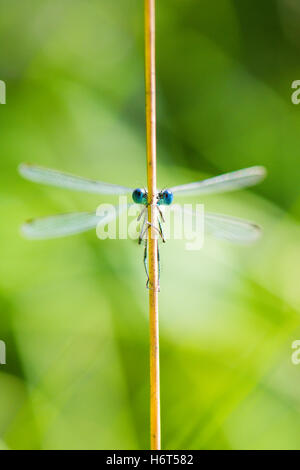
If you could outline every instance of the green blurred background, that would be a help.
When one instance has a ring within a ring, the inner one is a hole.
[[[132,187],[146,184],[144,102],[143,0],[0,0],[0,79],[7,83],[7,104],[0,106],[1,187],[0,274],[0,338],[7,344],[7,365],[0,366],[0,449],[143,449],[149,446],[148,296],[142,262],[142,248],[131,240],[98,240],[93,232],[58,240],[30,242],[20,237],[19,228],[25,218],[96,208],[104,198],[36,185],[22,180],[16,171],[19,162],[29,162]],[[202,199],[207,209],[255,220],[264,227],[264,237],[253,247],[241,247],[207,238],[203,251],[187,252],[183,241],[170,241],[161,249],[162,267],[160,302],[161,356],[162,442],[165,449],[231,449],[300,448],[300,366],[291,364],[292,341],[300,339],[299,148],[300,107],[291,104],[291,82],[300,78],[300,9],[298,0],[184,0],[157,0],[158,173],[160,186],[179,184],[257,164],[267,166],[269,178],[255,189]]]

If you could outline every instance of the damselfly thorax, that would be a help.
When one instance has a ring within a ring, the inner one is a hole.
[[[140,245],[144,239],[145,244],[143,261],[147,277],[147,281],[146,286],[149,287],[149,277],[147,263],[147,242],[149,233],[156,231],[164,243],[165,241],[162,225],[165,221],[163,214],[160,207],[162,205],[170,205],[173,200],[173,193],[168,190],[163,190],[157,193],[151,202],[146,189],[137,188],[133,191],[132,196],[133,201],[137,204],[141,204],[144,206],[137,218],[138,223],[142,218],[142,222],[138,241]],[[148,211],[150,205],[153,212],[157,211],[157,216],[156,218],[158,226],[149,222]],[[159,247],[157,247],[159,277],[158,281],[160,281],[160,264]]]

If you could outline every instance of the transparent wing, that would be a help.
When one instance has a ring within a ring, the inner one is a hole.
[[[230,191],[254,185],[260,182],[266,175],[266,169],[260,165],[225,174],[198,182],[177,186],[168,189],[178,196],[196,195],[201,194],[209,194]]]
[[[256,224],[250,221],[245,220],[225,215],[205,212],[205,230],[211,233],[215,237],[219,239],[223,239],[227,240],[231,242],[242,243],[246,243],[244,244],[255,242],[261,235],[262,231],[260,227]]]
[[[253,243],[261,236],[262,230],[258,225],[250,221],[234,217],[216,213],[204,212],[204,230],[212,235],[216,238],[226,240],[234,243],[245,244]],[[175,205],[171,208],[174,212],[191,214],[195,213],[187,208],[181,207],[179,205]]]
[[[26,179],[34,182],[63,188],[71,190],[107,195],[119,195],[129,193],[133,191],[133,189],[128,187],[91,180],[54,170],[31,165],[25,164],[21,164],[19,167],[19,173]]]
[[[46,239],[62,237],[83,232],[96,228],[99,224],[103,225],[108,223],[118,216],[121,212],[120,208],[116,206],[113,211],[106,212],[102,215],[92,212],[70,213],[57,215],[34,219],[27,222],[22,226],[22,234],[29,239]],[[121,206],[122,209],[126,208]]]

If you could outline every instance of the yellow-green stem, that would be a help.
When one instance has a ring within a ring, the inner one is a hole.
[[[159,330],[158,307],[158,242],[156,232],[151,227],[157,225],[157,215],[154,205],[157,191],[156,174],[156,87],[155,64],[155,0],[145,0],[145,71],[146,105],[146,124],[147,146],[147,171],[148,195],[150,203],[148,207],[148,219],[151,225],[148,230],[148,249],[149,271],[149,311],[150,333],[150,424],[151,450],[159,450],[161,446],[160,403],[160,383],[159,360]]]

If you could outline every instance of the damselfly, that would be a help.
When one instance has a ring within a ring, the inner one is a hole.
[[[131,194],[133,203],[142,205],[143,207],[137,219],[142,221],[139,237],[139,243],[145,241],[144,260],[145,269],[148,277],[147,262],[147,240],[149,225],[147,208],[150,204],[146,188],[133,188],[87,179],[58,171],[31,165],[23,164],[19,168],[19,172],[25,178],[34,182],[63,188],[76,191],[106,195],[122,195]],[[265,177],[267,171],[261,166],[255,166],[200,181],[172,187],[158,191],[156,198],[151,205],[158,210],[158,227],[153,227],[159,234],[163,241],[165,241],[162,226],[164,219],[161,206],[171,206],[175,197],[213,194],[235,190],[255,185]],[[31,239],[46,239],[66,236],[86,231],[108,223],[109,221],[106,215],[99,216],[95,210],[94,212],[85,212],[62,214],[30,220],[23,225],[22,230],[25,237]],[[205,212],[204,216],[206,227],[214,236],[238,243],[252,243],[260,236],[261,230],[257,224],[246,220],[220,214]],[[126,207],[116,207],[115,216],[117,217]]]

